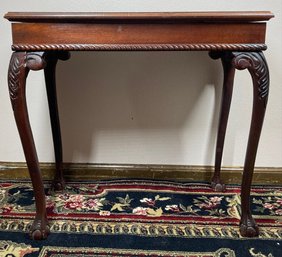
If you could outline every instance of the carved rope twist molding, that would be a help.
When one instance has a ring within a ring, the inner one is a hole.
[[[74,50],[81,51],[117,51],[143,51],[141,50],[150,51],[156,51],[160,50],[165,51],[179,51],[183,50],[198,51],[204,50],[211,51],[220,51],[224,50],[241,51],[253,51],[266,50],[267,46],[264,44],[15,44],[11,46],[13,51],[25,51],[60,50],[68,50],[70,51]]]
[[[259,52],[248,52],[244,53],[234,53],[235,57],[234,60],[234,64],[236,68],[240,69],[244,69],[248,68],[249,69],[251,74],[255,77],[257,83],[258,89],[258,94],[260,99],[266,99],[268,95],[269,87],[269,74],[267,64],[264,57],[263,53]]]
[[[23,65],[19,59],[20,58],[16,55],[13,55],[11,59],[10,64],[8,75],[8,78],[9,92],[11,100],[13,100],[17,99],[18,94],[19,82],[19,77],[20,71]]]

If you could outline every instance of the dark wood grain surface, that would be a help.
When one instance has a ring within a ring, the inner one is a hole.
[[[15,23],[12,25],[13,33],[13,44],[73,44],[77,43],[84,44],[171,44],[200,44],[209,43],[236,44],[265,43],[265,23],[227,24],[222,23],[218,24],[205,24],[201,23],[185,24],[102,24],[58,23]]]
[[[5,16],[8,20],[12,21],[12,28],[13,44],[12,49],[17,51],[22,50],[66,50],[70,51],[77,50],[95,51],[102,50],[194,50],[266,50],[265,39],[266,21],[273,17],[273,13],[266,11],[259,12],[155,12],[115,13],[79,12],[75,13],[65,12],[9,12]]]

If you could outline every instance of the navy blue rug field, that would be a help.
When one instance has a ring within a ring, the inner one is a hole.
[[[208,184],[200,183],[181,183],[161,181],[137,180],[115,180],[108,181],[68,183],[64,192],[53,192],[46,186],[47,204],[47,210],[51,228],[51,234],[46,241],[33,241],[29,239],[27,232],[34,215],[34,202],[31,184],[27,182],[0,182],[0,257],[29,257],[33,256],[46,257],[80,257],[105,256],[128,257],[146,256],[151,257],[224,257],[282,257],[282,187],[266,186],[254,186],[252,190],[252,207],[254,216],[260,228],[260,237],[251,239],[247,239],[240,236],[238,226],[240,214],[240,189],[237,185],[227,187],[227,191],[223,193],[213,192]]]

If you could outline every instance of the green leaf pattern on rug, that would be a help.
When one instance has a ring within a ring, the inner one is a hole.
[[[265,213],[267,211],[269,215],[274,216],[278,216],[276,215],[282,216],[282,197],[278,196],[269,196],[267,197],[253,198],[253,203],[256,204],[254,211],[261,213]]]
[[[216,216],[225,216],[226,212],[222,209],[217,207],[221,206],[220,205],[223,198],[223,196],[217,197],[219,196],[206,197],[208,196],[201,196],[194,199],[195,206],[197,206],[201,209],[206,211],[207,212],[211,215]]]
[[[103,190],[97,185],[75,185],[67,185],[64,192],[56,193],[46,189],[46,204],[48,215],[53,214],[73,214],[86,213],[98,214],[101,216],[108,216],[112,214],[138,215],[156,217],[173,215],[200,216],[213,216],[221,219],[226,218],[233,218],[240,219],[240,203],[241,201],[239,192],[235,192],[228,194],[209,193],[205,195],[195,192],[190,197],[184,198],[180,195],[175,194],[171,192],[143,191],[134,190],[126,192],[120,190],[117,196],[110,191]],[[32,189],[29,184],[0,187],[0,214],[27,213],[33,213],[35,208]],[[282,216],[282,190],[271,191],[260,189],[260,191],[255,192],[252,197],[252,208],[255,215],[277,216],[279,220]]]

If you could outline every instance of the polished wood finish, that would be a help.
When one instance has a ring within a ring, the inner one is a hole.
[[[201,22],[223,22],[223,23],[236,21],[241,23],[244,22],[249,22],[266,21],[274,17],[273,13],[266,11],[246,11],[244,12],[240,11],[238,12],[160,12],[90,12],[8,12],[4,17],[10,21],[29,22],[49,22],[56,23],[61,22],[63,23],[76,21],[80,23],[85,22],[108,21],[126,22],[140,20],[151,22],[154,21],[158,21],[162,23],[174,21]]]
[[[182,13],[8,13],[4,16],[12,22],[13,40],[13,50],[20,51],[59,50],[131,50],[214,50],[238,50],[245,51],[266,50],[265,41],[266,21],[274,16],[269,12],[184,12]]]
[[[26,79],[30,69],[37,70],[44,68],[45,62],[41,60],[40,55],[32,56],[34,55],[27,56],[25,52],[14,52],[11,58],[8,75],[8,82],[11,100],[14,112],[15,119],[19,132],[31,179],[34,191],[36,210],[36,216],[30,230],[30,236],[35,239],[43,239],[47,237],[49,233],[49,229],[46,212],[45,197],[45,193],[40,170],[38,160],[28,116],[26,100]]]
[[[246,44],[259,43],[263,44],[265,41],[265,23],[229,24],[219,23],[221,24],[205,24],[201,23],[185,24],[107,24],[85,24],[73,23],[75,24],[61,23],[56,24],[48,23],[16,23],[12,25],[13,33],[13,44],[74,44],[78,42],[81,44],[211,44],[215,43],[220,44]],[[254,31],[251,33],[247,32]]]
[[[53,185],[56,190],[62,190],[65,184],[63,176],[62,166],[62,162],[63,154],[61,136],[58,109],[57,101],[56,84],[55,73],[56,75],[56,66],[58,59],[63,60],[67,60],[70,56],[68,52],[49,52],[45,58],[47,63],[44,69],[45,80],[48,100],[49,110],[52,132],[54,148],[56,165],[56,173]]]
[[[233,90],[233,85],[235,72],[235,68],[232,62],[232,56],[230,52],[210,52],[210,57],[214,59],[221,59],[224,73],[224,78],[222,94],[221,101],[221,106],[219,122],[218,129],[216,147],[215,164],[215,168],[214,175],[212,179],[212,186],[215,191],[225,191],[225,186],[220,179],[220,174],[222,158],[224,142],[229,114],[232,96]]]
[[[231,100],[235,70],[248,69],[253,81],[253,110],[251,126],[244,168],[241,196],[242,202],[242,212],[240,226],[241,235],[251,237],[259,235],[258,228],[251,214],[249,198],[256,154],[267,102],[269,83],[269,71],[262,50],[266,49],[265,41],[266,23],[273,15],[268,12],[213,12],[209,13],[79,13],[8,13],[5,17],[12,22],[13,44],[11,48],[15,51],[12,55],[8,75],[9,90],[15,117],[25,154],[36,197],[36,216],[30,231],[31,237],[35,239],[45,239],[49,232],[42,179],[27,113],[25,94],[25,84],[29,70],[37,70],[44,69],[46,82],[56,162],[56,173],[53,185],[55,189],[63,189],[64,181],[62,173],[62,149],[55,81],[55,67],[58,59],[66,60],[69,56],[68,51],[73,50],[77,51],[82,50],[92,51],[105,50],[145,50],[149,51],[164,50],[185,50],[210,51],[210,56],[215,59],[221,59],[224,71],[224,78],[221,109],[216,150],[215,171],[212,181],[212,187],[217,191],[224,191],[225,187],[220,178],[221,164],[224,142]]]
[[[234,53],[233,63],[236,69],[242,70],[247,68],[253,80],[253,105],[252,118],[245,161],[242,183],[241,194],[241,208],[242,210],[240,226],[240,232],[242,236],[258,236],[258,227],[252,217],[250,207],[250,190],[257,149],[262,127],[267,103],[269,87],[269,73],[267,64],[264,56],[262,52],[250,52],[242,53]]]

